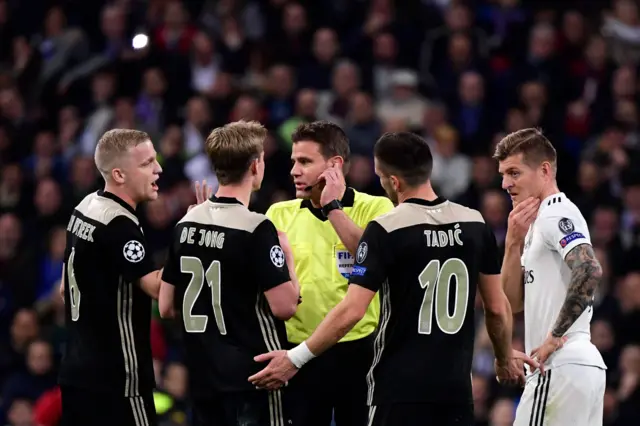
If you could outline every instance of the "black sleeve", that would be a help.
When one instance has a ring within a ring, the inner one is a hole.
[[[492,230],[486,223],[483,226],[482,256],[479,272],[488,275],[495,275],[500,273],[501,265],[501,258],[496,239]]]
[[[386,230],[376,221],[371,221],[366,227],[357,249],[355,259],[355,263],[350,278],[350,284],[356,284],[376,292],[379,290],[382,284],[387,278],[387,270],[388,258],[385,253],[386,242],[388,234]]]
[[[117,267],[126,282],[134,282],[156,269],[154,265],[145,239],[140,227],[128,217],[124,216],[119,216],[111,222],[105,230],[108,234],[110,249]]]
[[[253,254],[251,258],[255,268],[254,272],[258,279],[260,287],[263,292],[278,286],[291,280],[286,261],[284,252],[280,245],[277,231],[273,223],[269,219],[265,219],[253,232],[252,244]]]
[[[184,225],[178,224],[174,229],[163,270],[162,276],[162,280],[169,284],[176,286],[179,284],[183,275],[181,271],[179,251],[180,245],[180,231],[183,226]]]

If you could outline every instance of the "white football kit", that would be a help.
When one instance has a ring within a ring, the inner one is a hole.
[[[546,373],[543,377],[537,370],[528,375],[524,391],[517,409],[515,426],[601,426],[603,421],[603,401],[606,382],[605,364],[597,348],[591,343],[590,326],[593,307],[588,307],[564,335],[568,338],[563,347],[550,356],[544,365]],[[582,244],[591,244],[588,226],[578,208],[562,192],[548,197],[541,202],[537,217],[526,235],[522,260],[524,278],[525,349],[528,354],[543,343],[552,331],[566,297],[572,273],[564,259],[571,250]]]

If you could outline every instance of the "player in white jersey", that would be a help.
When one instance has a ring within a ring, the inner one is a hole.
[[[558,188],[556,181],[557,161],[556,152],[549,140],[537,129],[524,129],[506,136],[497,146],[494,156],[499,162],[499,170],[503,178],[503,188],[510,193],[514,206],[509,218],[502,272],[502,282],[514,313],[524,310],[526,352],[538,360],[543,368],[528,372],[527,381],[516,415],[515,426],[600,426],[603,422],[603,401],[606,382],[606,367],[599,352],[590,340],[590,324],[594,294],[602,275],[602,270],[593,252],[587,223],[578,208]]]

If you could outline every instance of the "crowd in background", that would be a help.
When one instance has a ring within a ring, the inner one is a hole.
[[[237,119],[259,120],[271,131],[265,143],[266,173],[262,189],[253,196],[251,208],[264,213],[271,203],[293,197],[290,170],[291,131],[301,122],[325,119],[339,123],[349,135],[352,154],[348,183],[355,189],[374,194],[383,193],[372,167],[372,147],[382,132],[408,130],[425,136],[434,154],[433,184],[442,196],[481,211],[502,244],[511,203],[502,190],[491,148],[506,133],[534,125],[541,128],[559,151],[559,187],[578,205],[590,225],[592,242],[606,274],[596,299],[592,338],[608,365],[604,415],[606,426],[640,425],[640,247],[640,138],[638,66],[640,59],[640,6],[633,0],[596,1],[490,0],[466,2],[451,0],[144,0],[0,0],[0,423],[14,426],[55,425],[60,412],[55,374],[65,340],[63,303],[57,293],[65,247],[65,230],[71,210],[84,196],[102,185],[93,162],[94,147],[103,132],[112,128],[136,128],[151,134],[163,168],[160,198],[140,209],[146,237],[158,264],[162,263],[172,228],[193,201],[192,181],[204,179],[215,185],[215,175],[202,148],[210,129]],[[165,425],[188,425],[189,400],[177,329],[155,316],[151,334],[158,387],[171,402],[160,418]],[[520,390],[500,387],[494,379],[493,356],[479,306],[473,386],[477,425],[511,426]],[[523,350],[521,317],[514,342]]]

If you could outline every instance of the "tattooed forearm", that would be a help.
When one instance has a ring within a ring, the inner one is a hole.
[[[565,300],[552,332],[553,337],[561,337],[566,332],[577,319],[592,303],[596,288],[602,276],[602,270],[601,266],[596,258],[592,248],[589,244],[581,244],[570,251],[565,258],[565,261],[572,270],[571,280]]]

